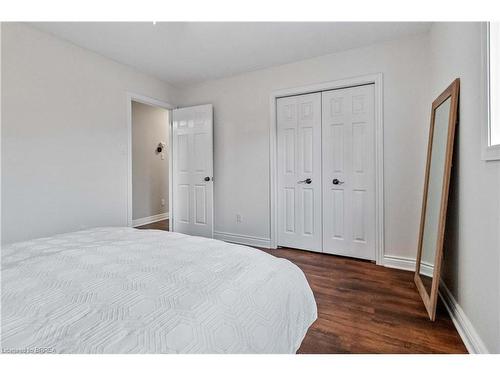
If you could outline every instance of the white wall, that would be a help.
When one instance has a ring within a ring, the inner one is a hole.
[[[215,181],[215,230],[264,238],[270,237],[269,190],[269,149],[270,95],[273,90],[316,83],[381,72],[384,76],[385,213],[385,242],[386,254],[415,258],[422,192],[429,112],[428,91],[429,73],[428,34],[407,39],[348,51],[209,82],[181,91],[181,103],[185,105],[214,103]],[[242,215],[242,223],[237,225],[235,217],[237,213]]]
[[[444,281],[472,324],[479,337],[490,352],[500,352],[500,176],[500,161],[492,161],[486,162],[481,160],[481,121],[480,84],[481,74],[480,23],[435,23],[430,31],[431,69],[431,95],[429,103],[436,97],[457,77],[461,80],[459,112],[458,135],[452,176],[444,257]]]
[[[94,226],[127,224],[127,90],[175,104],[176,90],[161,81],[22,24],[3,23],[2,35],[2,241],[6,243]]]
[[[2,102],[1,98],[2,76],[2,32],[3,24],[4,23],[0,22],[0,140],[2,139],[2,133],[1,135],[2,129]],[[0,199],[0,245],[2,242],[2,238],[3,240],[1,228],[2,224],[2,216],[4,215],[1,215],[2,209],[2,199]],[[1,173],[2,153],[2,142],[0,141],[0,198],[1,196]]]
[[[133,101],[132,106],[132,185],[133,207],[132,218],[135,220],[169,212],[168,202],[169,198],[169,162],[168,158],[169,140],[169,127],[168,110]],[[163,142],[167,145],[162,153],[156,153],[159,142]]]

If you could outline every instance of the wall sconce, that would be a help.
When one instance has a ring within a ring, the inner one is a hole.
[[[157,147],[156,150],[156,151],[158,154],[163,152],[164,148],[166,148],[166,143],[164,142],[160,142]]]

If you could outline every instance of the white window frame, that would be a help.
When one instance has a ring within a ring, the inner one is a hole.
[[[490,88],[490,62],[489,39],[489,22],[485,22],[481,24],[481,57],[482,61],[481,78],[481,103],[482,107],[481,114],[482,112],[481,125],[481,136],[482,160],[500,160],[500,144],[494,145],[490,145],[491,113]]]

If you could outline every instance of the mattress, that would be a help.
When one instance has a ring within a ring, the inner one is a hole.
[[[309,327],[317,317],[316,304],[311,290],[302,271],[288,260],[277,258],[259,250],[216,240],[163,231],[126,228],[98,228],[8,245],[2,249],[2,351],[7,352],[97,353],[296,353]]]

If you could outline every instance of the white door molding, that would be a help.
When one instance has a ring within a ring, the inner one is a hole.
[[[384,253],[384,180],[383,153],[384,149],[383,142],[383,77],[382,73],[372,74],[305,86],[278,90],[272,92],[270,96],[270,207],[270,244],[272,249],[277,247],[277,154],[277,131],[276,104],[277,98],[283,97],[351,87],[369,84],[375,85],[375,156],[375,245],[376,263],[382,266]]]
[[[172,115],[171,110],[174,109],[174,106],[166,102],[153,98],[139,94],[127,92],[126,97],[127,123],[127,219],[126,217],[127,226],[134,226],[134,223],[132,215],[133,199],[132,192],[132,101],[157,107],[163,108],[169,110],[169,145],[171,145],[172,131]],[[168,147],[169,157],[169,210],[170,217],[173,217],[172,194],[172,147]]]

